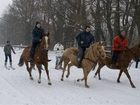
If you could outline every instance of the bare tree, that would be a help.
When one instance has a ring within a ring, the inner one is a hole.
[[[140,17],[139,19],[140,13],[140,1],[138,0],[83,0],[13,0],[13,2],[10,6],[8,12],[3,15],[3,20],[4,18],[5,22],[1,20],[0,23],[1,30],[0,31],[1,36],[0,40],[2,41],[7,40],[11,40],[13,43],[18,44],[22,43],[25,44],[29,44],[31,41],[31,34],[32,28],[33,28],[36,21],[41,21],[42,24],[45,31],[49,31],[51,34],[51,47],[58,41],[62,42],[65,46],[68,43],[72,43],[70,44],[71,46],[74,41],[74,39],[77,33],[86,25],[91,25],[94,29],[94,34],[97,41],[103,40],[106,41],[111,44],[114,36],[115,35],[119,33],[121,29],[125,29],[127,32],[128,37],[130,41],[134,39],[137,35],[138,32],[140,38]]]

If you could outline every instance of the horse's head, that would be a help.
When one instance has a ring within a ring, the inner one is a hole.
[[[104,46],[104,43],[102,42],[97,42],[91,45],[92,49],[95,53],[93,54],[97,54],[95,56],[101,59],[105,59],[106,58],[106,54]]]
[[[49,33],[48,33],[44,35],[41,41],[41,45],[40,43],[42,49],[44,50],[48,50],[49,46]]]

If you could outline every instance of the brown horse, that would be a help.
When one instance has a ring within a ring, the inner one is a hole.
[[[81,67],[83,70],[84,77],[82,79],[78,79],[77,81],[81,81],[85,80],[85,87],[89,88],[87,87],[89,87],[87,84],[87,78],[89,73],[93,67],[94,67],[98,60],[100,58],[104,59],[106,56],[106,55],[103,44],[99,42],[97,42],[93,44],[86,50],[85,55],[83,59],[81,64],[83,65]],[[78,65],[77,58],[78,49],[74,48],[69,48],[65,50],[60,61],[59,65],[63,64],[61,63],[64,62],[64,66],[62,75],[61,80],[62,81],[63,81],[64,73],[66,70],[67,65],[68,67],[68,73],[66,77],[68,78],[70,74],[70,67],[75,65],[76,66]]]
[[[111,65],[111,61],[112,63],[111,57],[106,57],[106,59],[101,59],[98,61],[98,65],[99,65],[94,77],[96,77],[97,73],[100,81],[101,80],[100,73],[102,67],[106,65],[107,67],[113,69],[120,70],[119,75],[117,79],[117,82],[120,83],[120,78],[123,72],[125,73],[128,78],[130,83],[133,89],[134,87],[135,89],[135,86],[132,81],[128,71],[127,69],[129,65],[129,64],[133,58],[138,57],[139,59],[140,55],[140,45],[135,45],[135,46],[122,52],[121,54],[120,52],[116,65],[117,66],[112,68]]]
[[[48,38],[49,34],[48,36],[44,36],[41,41],[39,45],[38,45],[36,49],[33,63],[29,63],[28,61],[30,56],[30,51],[31,47],[26,47],[23,51],[19,61],[19,65],[18,63],[19,66],[23,66],[24,62],[25,63],[27,70],[29,74],[31,80],[33,80],[32,73],[31,75],[32,69],[34,66],[35,64],[37,67],[39,72],[39,76],[38,83],[41,83],[41,71],[42,73],[41,69],[41,65],[44,65],[48,80],[48,85],[51,85],[50,77],[49,77],[48,62],[48,54],[49,40],[49,36]]]

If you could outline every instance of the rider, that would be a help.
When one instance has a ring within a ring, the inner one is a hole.
[[[78,62],[78,67],[81,67],[81,63],[84,56],[84,53],[87,47],[88,48],[93,42],[94,44],[95,39],[93,35],[90,33],[91,29],[90,26],[86,26],[84,31],[80,33],[76,36],[76,40],[78,43],[78,60],[77,58]]]
[[[44,34],[44,29],[41,28],[41,23],[40,22],[36,22],[35,26],[32,32],[32,46],[30,52],[30,57],[29,61],[32,62],[33,62],[35,53],[35,50],[37,46],[41,41],[42,38]]]
[[[123,31],[121,31],[120,35],[116,35],[113,40],[112,51],[113,51],[112,60],[112,66],[115,66],[119,55],[122,51],[126,50],[126,49],[128,46],[128,39],[126,37],[126,33],[123,29]]]

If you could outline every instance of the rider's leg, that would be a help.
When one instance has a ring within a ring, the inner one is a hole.
[[[32,45],[30,52],[30,61],[32,62],[34,60],[35,50],[38,44],[38,42],[33,42]]]
[[[112,59],[111,66],[112,67],[114,67],[116,64],[118,57],[119,53],[117,51],[113,51]]]
[[[79,47],[78,50],[78,60],[77,58],[78,63],[78,67],[81,67],[81,63],[84,55],[85,48],[83,48]]]

